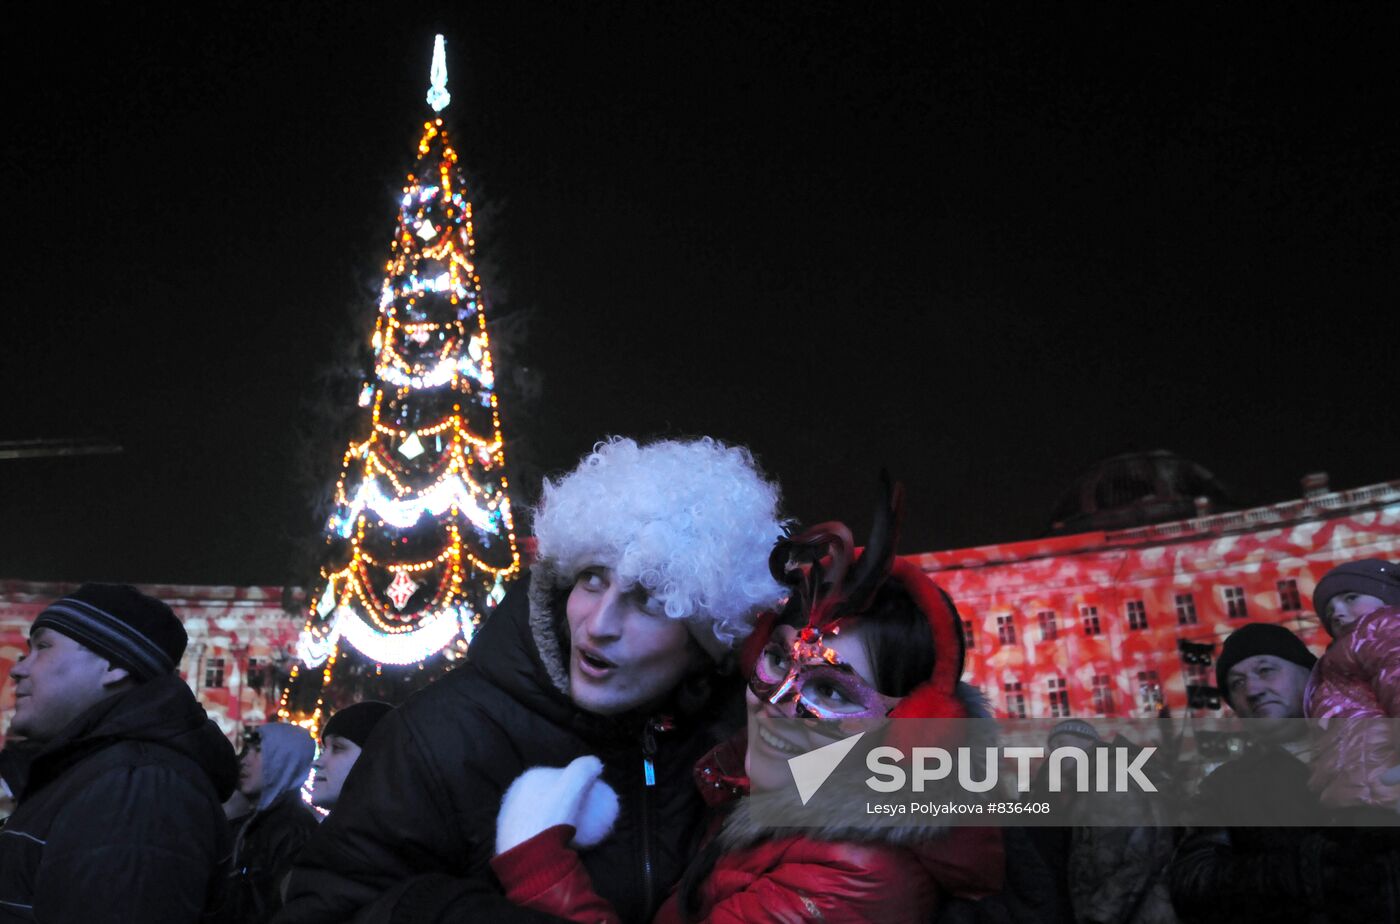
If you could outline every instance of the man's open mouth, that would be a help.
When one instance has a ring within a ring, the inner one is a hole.
[[[610,671],[617,667],[615,663],[592,650],[580,647],[577,652],[579,662],[586,672],[592,675],[601,675]]]

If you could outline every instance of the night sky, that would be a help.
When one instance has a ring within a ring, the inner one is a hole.
[[[710,435],[748,445],[783,486],[790,515],[867,525],[881,465],[907,483],[907,552],[1035,537],[1075,476],[1109,454],[1166,447],[1202,463],[1249,503],[1297,497],[1300,475],[1326,469],[1338,488],[1400,478],[1395,276],[1400,262],[1400,156],[1394,7],[1268,4],[1250,11],[1166,4],[1153,13],[996,5],[772,3],[454,3],[452,16],[411,13],[419,4],[300,2],[192,4],[136,12],[118,3],[6,15],[1,173],[8,261],[0,439],[93,436],[122,444],[122,455],[0,462],[0,578],[247,584],[311,583],[324,500],[345,448],[337,413],[357,392],[354,346],[369,336],[400,187],[422,124],[433,33],[447,33],[453,138],[473,181],[517,507],[534,501],[542,475],[567,469],[602,435]]]

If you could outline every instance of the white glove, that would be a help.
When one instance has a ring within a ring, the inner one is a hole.
[[[498,815],[496,833],[496,853],[503,853],[553,826],[571,824],[577,830],[572,842],[573,847],[591,847],[603,841],[611,831],[619,812],[617,793],[601,779],[602,763],[596,756],[584,756],[576,759],[564,768],[536,767],[521,774],[507,789]]]

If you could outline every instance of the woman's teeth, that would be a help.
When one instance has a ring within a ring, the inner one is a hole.
[[[758,734],[761,740],[770,747],[776,750],[787,753],[800,753],[799,749],[791,744],[775,736],[760,726],[758,729]]]

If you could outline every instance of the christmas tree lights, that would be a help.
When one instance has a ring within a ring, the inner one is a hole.
[[[439,114],[425,122],[414,167],[404,187],[372,336],[373,372],[359,393],[358,406],[367,409],[363,437],[346,448],[326,530],[329,561],[297,646],[298,661],[280,701],[279,718],[316,729],[331,709],[363,698],[399,699],[464,656],[476,628],[520,570],[480,276],[476,267],[473,212],[444,123]],[[428,102],[438,114],[448,104],[443,36],[436,36]]]

